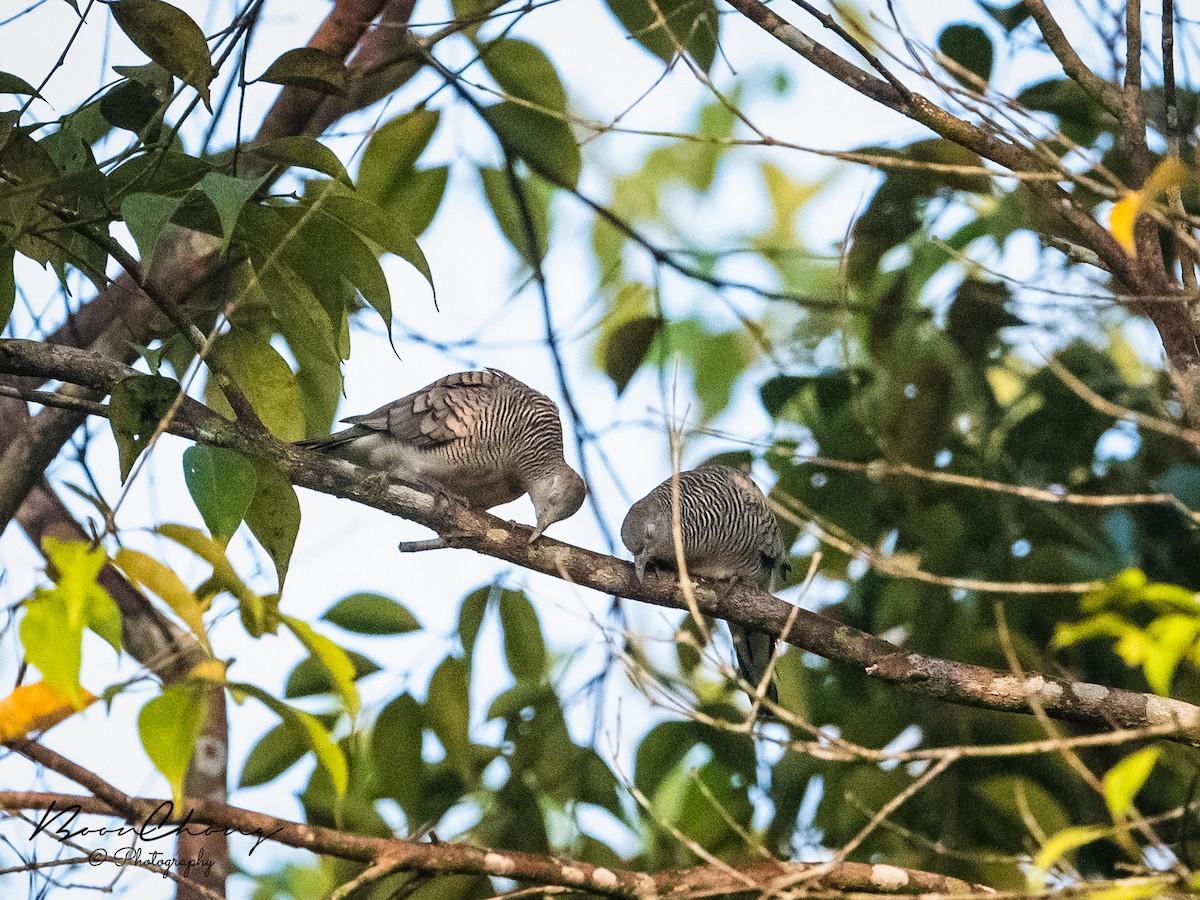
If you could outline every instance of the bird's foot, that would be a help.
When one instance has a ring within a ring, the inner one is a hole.
[[[446,515],[454,505],[470,506],[469,501],[462,496],[451,491],[437,481],[429,479],[422,485],[434,499],[434,507],[433,512],[437,515]]]

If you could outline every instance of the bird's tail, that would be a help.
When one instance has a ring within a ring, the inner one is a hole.
[[[764,680],[774,649],[774,638],[765,632],[735,623],[729,622],[729,626],[737,664],[743,679],[754,689]],[[767,684],[764,696],[773,703],[778,703],[778,695],[776,686],[773,679]]]
[[[294,446],[338,455],[338,448],[344,447],[363,435],[365,431],[355,428],[351,428],[324,438],[310,439],[294,442]]]

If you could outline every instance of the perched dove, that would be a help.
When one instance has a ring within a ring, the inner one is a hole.
[[[558,409],[550,399],[499,369],[454,373],[369,413],[344,419],[354,426],[327,438],[300,442],[300,446],[318,450],[370,468],[389,471],[399,479],[459,495],[475,508],[489,509],[529,493],[536,512],[537,526],[530,541],[539,537],[548,526],[577,512],[588,493],[583,479],[564,461],[562,429]]]
[[[725,465],[710,465],[678,474],[680,532],[684,558],[689,575],[753,585],[770,592],[778,575],[785,575],[790,568],[778,523],[760,489],[744,473]],[[621,527],[622,541],[634,555],[637,574],[642,579],[648,564],[659,564],[676,569],[672,507],[672,482],[669,478],[632,506]],[[774,639],[764,632],[735,623],[728,622],[741,675],[752,686],[763,681],[773,651]],[[777,702],[777,692],[773,683],[767,686],[766,697]]]

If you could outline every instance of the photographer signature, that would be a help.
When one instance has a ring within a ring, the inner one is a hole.
[[[242,834],[256,839],[248,855],[283,829],[281,828],[266,833],[263,829],[219,828],[207,825],[192,825],[192,810],[188,810],[179,822],[171,822],[175,809],[172,801],[164,800],[148,814],[140,824],[95,827],[83,826],[75,827],[75,823],[81,812],[81,806],[77,804],[60,807],[52,802],[35,825],[30,840],[43,832],[62,840],[69,840],[77,837],[114,835],[121,836],[136,835],[139,840],[147,843],[174,837],[182,833],[191,836]]]

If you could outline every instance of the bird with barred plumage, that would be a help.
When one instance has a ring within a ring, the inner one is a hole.
[[[772,591],[777,580],[791,570],[779,525],[762,492],[747,475],[727,465],[708,465],[678,474],[679,528],[684,560],[689,575],[753,586]],[[637,577],[643,578],[648,565],[661,565],[675,570],[677,561],[673,530],[673,479],[669,478],[632,506],[621,525],[622,542],[634,554]],[[764,680],[774,648],[775,638],[763,631],[728,621],[738,667],[745,681],[756,687]],[[765,696],[777,703],[777,691],[773,682],[767,685]]]
[[[366,414],[345,419],[352,427],[329,437],[299,442],[298,446],[317,450],[370,468],[389,472],[403,482],[462,497],[471,507],[486,510],[529,494],[535,510],[537,523],[530,542],[539,537],[549,525],[575,514],[588,494],[584,481],[564,460],[562,427],[557,406],[547,397],[499,369],[449,374],[417,391]]]

